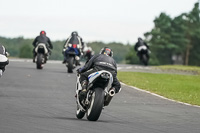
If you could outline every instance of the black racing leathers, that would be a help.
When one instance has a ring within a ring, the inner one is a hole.
[[[111,57],[103,54],[99,54],[94,56],[84,65],[85,66],[81,68],[79,72],[81,73],[80,83],[81,82],[85,80],[87,80],[88,75],[94,72],[95,71],[106,70],[112,73],[113,77],[113,82],[112,87],[114,87],[117,93],[120,90],[121,86],[121,85],[117,78],[117,66],[115,60]]]
[[[138,41],[135,45],[134,47],[135,51],[138,51],[138,47],[145,45],[149,50],[149,46],[143,41]]]
[[[63,47],[65,48],[67,44],[68,46],[69,42],[71,44],[81,44],[82,48],[84,44],[82,38],[79,36],[73,35],[75,36],[71,36],[68,38],[67,39],[64,44]]]
[[[142,40],[140,40],[135,44],[134,48],[137,53],[137,55],[140,59],[141,61],[142,57],[142,53],[138,51],[138,49],[139,47],[144,45],[145,46],[146,46],[149,51],[149,46],[146,44],[147,43]],[[149,60],[149,56],[148,51],[146,55]]]
[[[49,49],[53,49],[53,46],[50,40],[47,36],[43,35],[39,35],[41,36],[37,36],[33,42],[33,46],[35,47],[40,43],[45,43],[46,44],[48,49],[51,48]]]

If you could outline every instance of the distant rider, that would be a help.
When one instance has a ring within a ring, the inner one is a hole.
[[[69,37],[68,37],[63,46],[63,52],[62,52],[64,56],[63,64],[64,63],[68,62],[67,61],[67,56],[68,56],[66,52],[66,48],[67,50],[68,48],[70,45],[71,43],[71,45],[76,44],[77,44],[77,48],[78,52],[77,50],[77,56],[79,56],[80,57],[83,53],[82,49],[84,45],[84,44],[81,37],[77,34],[79,33],[75,31],[74,32],[73,31]]]
[[[135,45],[134,48],[137,53],[137,55],[140,59],[141,57],[141,53],[139,52],[139,48],[142,46],[146,46],[147,50],[148,50],[147,57],[149,60],[149,51],[150,53],[149,47],[146,43],[146,42],[143,41],[142,38],[140,38],[139,36],[138,41]]]
[[[34,54],[33,57],[33,62],[35,62],[35,58],[37,53],[36,54],[35,49],[39,43],[43,43],[46,44],[47,50],[48,48],[48,52],[51,56],[51,52],[50,49],[53,49],[53,46],[49,38],[49,37],[46,36],[46,32],[45,31],[41,31],[39,36],[36,37],[32,44],[34,46],[33,53]]]
[[[114,89],[117,94],[120,91],[121,87],[121,85],[117,78],[117,66],[115,60],[112,58],[113,54],[112,50],[110,48],[106,47],[102,48],[99,54],[94,56],[81,68],[76,71],[81,74],[80,78],[80,82],[82,87],[82,91],[80,93],[80,97],[84,97],[86,95],[87,91],[86,89],[88,84],[88,76],[92,73],[97,72],[95,71],[105,70],[111,72],[113,76],[113,80],[112,89]]]
[[[84,57],[86,60],[87,63],[93,56],[94,54],[94,52],[91,47],[85,46],[83,50],[84,56]]]
[[[5,66],[9,64],[9,62],[8,57],[7,59],[8,54],[5,47],[4,46],[0,44],[0,78],[5,70]]]

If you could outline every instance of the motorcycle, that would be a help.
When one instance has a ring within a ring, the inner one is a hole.
[[[67,57],[66,62],[66,66],[68,69],[68,73],[73,73],[73,69],[76,68],[77,65],[78,67],[80,58],[78,55],[79,55],[79,48],[78,50],[79,46],[80,45],[74,44],[68,44],[68,48],[66,49],[65,50],[65,56]]]
[[[147,47],[144,45],[137,48],[139,49],[136,51],[138,51],[138,55],[141,62],[142,63],[146,66],[148,65],[149,55],[148,57],[149,52]]]
[[[104,106],[108,106],[111,100],[115,94],[115,90],[114,89],[110,89],[113,81],[113,77],[111,73],[107,71],[103,70],[92,73],[88,76],[89,82],[88,81],[87,93],[86,97],[82,99],[79,98],[79,94],[82,89],[81,85],[79,81],[80,76],[79,73],[77,77],[76,90],[76,101],[77,105],[76,116],[78,119],[82,119],[85,115],[86,114],[87,119],[90,121],[97,121],[99,118],[101,113]]]
[[[5,66],[8,65],[9,61],[7,57],[4,55],[0,54],[0,78],[2,76],[4,69],[5,71]]]
[[[37,54],[36,58],[35,56],[36,64],[36,68],[38,69],[42,69],[44,65],[48,59],[48,53],[49,55],[48,50],[48,48],[47,50],[46,44],[42,43],[39,43],[35,49],[35,51]]]

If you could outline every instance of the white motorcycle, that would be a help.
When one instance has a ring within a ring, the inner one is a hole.
[[[7,57],[4,55],[0,54],[0,78],[2,75],[6,65],[8,65],[9,61]]]
[[[138,51],[139,58],[142,64],[143,63],[146,67],[148,65],[148,61],[149,61],[148,55],[150,52],[146,46],[145,45],[141,45],[143,46],[138,47],[137,51]]]
[[[115,90],[114,89],[110,89],[113,81],[113,77],[111,73],[107,71],[103,70],[92,73],[88,77],[89,81],[87,89],[87,93],[86,98],[82,99],[79,98],[79,94],[82,89],[81,85],[79,81],[80,76],[79,74],[77,78],[76,89],[76,101],[77,105],[76,116],[78,119],[82,119],[86,113],[86,116],[89,121],[96,121],[98,120],[104,106],[108,106],[111,100],[115,94]]]
[[[43,68],[43,64],[45,64],[48,58],[48,50],[46,46],[47,45],[43,43],[39,43],[35,49],[35,51],[37,54],[36,58],[35,56],[36,64],[36,68],[38,69],[42,69]]]

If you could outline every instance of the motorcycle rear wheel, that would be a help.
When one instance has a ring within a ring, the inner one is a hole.
[[[37,57],[36,68],[38,69],[42,69],[43,68],[42,63],[43,65],[42,61],[44,57],[44,55],[42,54],[38,54]]]
[[[104,90],[101,88],[95,88],[93,93],[92,94],[90,102],[90,105],[87,110],[86,115],[88,120],[91,121],[97,121],[99,118],[102,111],[102,110],[104,103],[104,95],[105,97]]]
[[[73,73],[73,69],[74,59],[73,57],[69,57],[68,64],[68,73]]]

